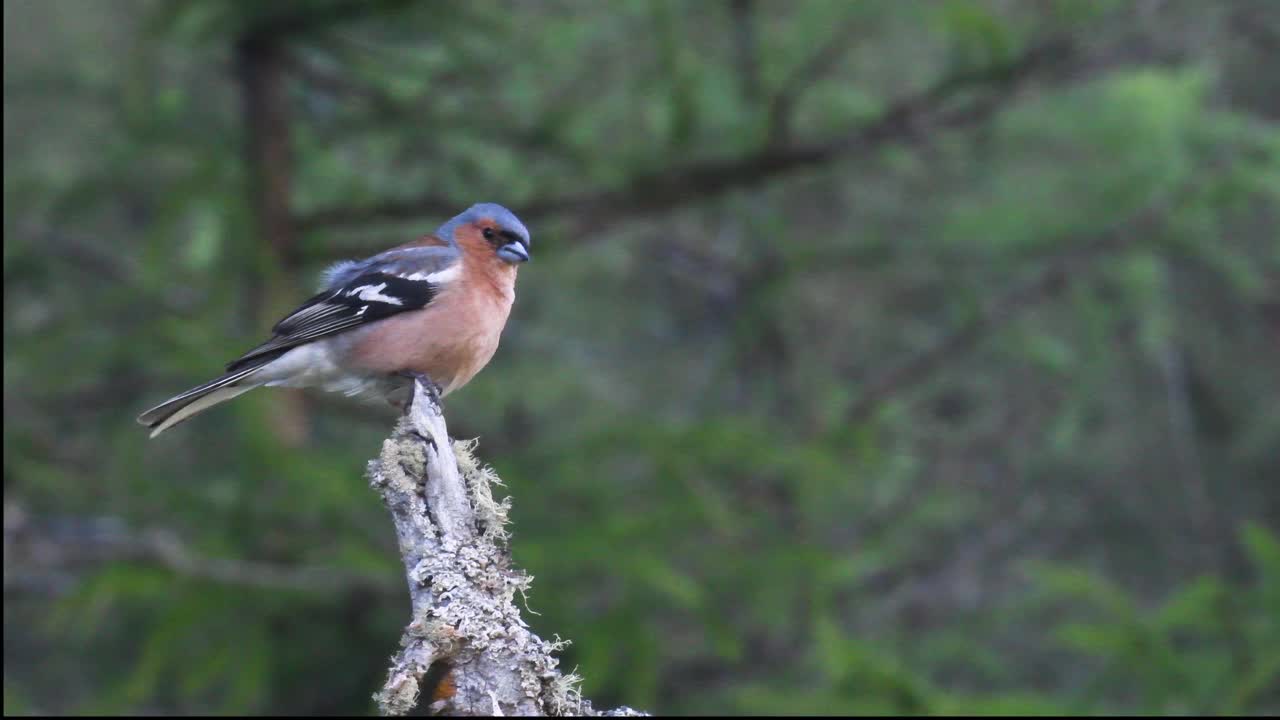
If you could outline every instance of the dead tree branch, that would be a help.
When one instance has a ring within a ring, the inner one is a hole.
[[[384,686],[374,697],[385,715],[405,715],[418,704],[420,691],[430,692],[432,710],[455,715],[641,715],[628,707],[599,713],[578,693],[576,676],[561,674],[554,654],[561,644],[541,639],[526,626],[513,599],[528,589],[531,579],[512,566],[504,525],[510,501],[496,502],[490,492],[498,477],[476,463],[468,444],[451,441],[439,406],[418,383],[411,406],[368,469],[369,481],[391,512],[409,584],[412,614]],[[428,674],[437,679],[430,688],[421,687]]]

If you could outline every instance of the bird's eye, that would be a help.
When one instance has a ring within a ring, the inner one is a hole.
[[[491,228],[487,227],[482,230],[483,237],[487,240],[492,240],[495,236],[495,231]]]

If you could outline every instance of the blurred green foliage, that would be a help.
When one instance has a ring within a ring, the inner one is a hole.
[[[367,713],[408,609],[391,526],[360,474],[394,420],[387,408],[283,391],[253,392],[152,442],[132,420],[139,410],[210,375],[260,338],[284,303],[303,299],[324,264],[407,241],[448,217],[433,205],[336,224],[324,211],[441,199],[456,212],[477,201],[500,201],[530,221],[535,261],[522,270],[516,307],[494,363],[446,404],[454,434],[474,438],[514,498],[514,559],[535,576],[528,619],[539,633],[573,641],[563,656],[597,706],[627,704],[666,714],[1274,714],[1280,711],[1280,55],[1280,5],[1262,0],[1131,2],[652,0],[617,2],[295,2],[16,0],[5,3],[5,713]],[[256,220],[242,58],[248,37],[280,48],[297,248],[282,254]],[[882,132],[788,172],[735,161],[827,143],[869,126]],[[732,183],[678,182],[697,163],[729,163]],[[1006,290],[1057,267],[1061,276],[1020,295]],[[1018,62],[1040,47],[1069,47],[1029,70]]]

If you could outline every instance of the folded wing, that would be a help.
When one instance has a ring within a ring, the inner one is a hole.
[[[393,251],[364,262],[344,264],[329,273],[330,286],[310,299],[274,326],[272,338],[227,365],[227,371],[232,372],[252,364],[259,364],[268,356],[277,356],[290,349],[401,313],[424,308],[456,274],[457,256],[447,248],[418,248],[406,257],[406,251]]]

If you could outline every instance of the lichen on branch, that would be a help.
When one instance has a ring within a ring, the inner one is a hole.
[[[391,512],[409,585],[412,613],[382,689],[374,696],[383,715],[403,715],[416,708],[426,690],[432,711],[454,715],[644,715],[627,707],[601,713],[579,694],[577,676],[560,672],[555,654],[564,643],[545,641],[532,632],[521,617],[514,596],[529,589],[531,579],[512,565],[505,526],[511,499],[495,501],[491,488],[501,483],[495,473],[475,460],[474,443],[450,440],[439,404],[417,383],[412,404],[367,470],[369,481]],[[426,677],[431,687],[422,687]]]

